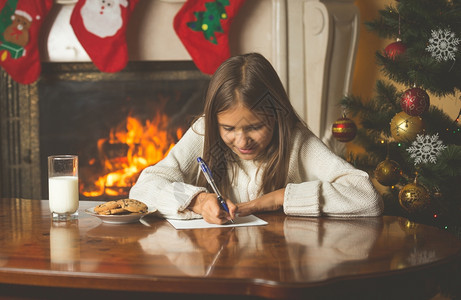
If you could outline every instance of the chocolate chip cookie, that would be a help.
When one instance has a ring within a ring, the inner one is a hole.
[[[119,200],[115,200],[106,202],[95,207],[94,210],[97,213],[101,215],[115,215],[119,214],[138,213],[145,213],[148,209],[147,205],[140,201],[132,199],[121,199]]]
[[[120,205],[121,209],[122,208],[128,211],[128,212],[137,213],[146,213],[148,208],[147,205],[140,201],[132,199],[121,199],[116,202]]]

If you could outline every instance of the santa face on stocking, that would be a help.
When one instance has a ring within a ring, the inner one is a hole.
[[[131,13],[139,0],[78,0],[74,7],[71,16],[70,23],[77,38],[97,68],[102,71],[107,72],[116,72],[122,70],[126,65],[128,61],[128,52],[125,35],[128,21]]]
[[[112,36],[116,34],[123,24],[123,20],[121,14],[121,6],[126,7],[128,6],[128,0],[87,0],[81,10],[81,15],[84,25],[88,31],[102,38]]]

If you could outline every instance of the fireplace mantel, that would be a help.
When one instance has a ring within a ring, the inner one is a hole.
[[[359,29],[359,14],[353,0],[250,0],[245,2],[232,24],[230,36],[230,47],[232,55],[250,52],[260,52],[271,61],[283,82],[297,111],[308,124],[311,130],[333,149],[339,152],[344,144],[337,144],[331,136],[331,124],[342,114],[337,104],[341,97],[348,93],[350,87]],[[141,0],[137,5],[131,17],[126,36],[131,60],[140,61],[175,60],[190,60],[191,58],[175,33],[172,25],[174,16],[186,0]],[[75,36],[69,22],[75,0],[57,0],[50,22],[44,61],[58,62],[63,61],[91,61]]]
[[[307,123],[312,131],[337,153],[344,149],[344,144],[338,143],[331,137],[331,124],[342,114],[338,103],[341,97],[349,92],[357,44],[359,25],[359,14],[353,0],[247,0],[232,24],[230,36],[230,49],[232,54],[259,52],[270,60],[281,78],[298,113]],[[38,130],[39,113],[37,95],[37,84],[22,85],[15,82],[1,69],[0,74],[0,136],[2,144],[0,166],[0,194],[5,197],[41,198],[40,173]],[[127,38],[130,61],[191,60],[189,55],[175,34],[171,22],[185,0],[139,0],[128,25]],[[41,45],[42,62],[90,62],[89,58],[76,38],[69,23],[70,15],[75,4],[75,0],[57,0],[43,27],[45,39]],[[11,137],[15,137],[16,141],[12,144]]]

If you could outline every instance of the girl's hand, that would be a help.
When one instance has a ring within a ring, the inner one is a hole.
[[[199,214],[201,214],[205,221],[209,223],[218,224],[224,224],[231,220],[235,218],[235,214],[237,207],[230,200],[226,199],[225,200],[229,209],[229,214],[218,204],[217,195],[213,193],[208,193],[202,192],[194,198],[188,208]]]
[[[283,207],[284,197],[285,188],[283,188],[264,195],[259,198],[253,200],[248,202],[238,204],[238,209],[237,211],[239,216],[245,216],[251,214],[255,212],[266,211],[274,211],[279,209]]]

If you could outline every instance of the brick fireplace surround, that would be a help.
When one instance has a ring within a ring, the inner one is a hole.
[[[312,131],[336,152],[343,150],[331,137],[330,127],[340,114],[337,101],[349,91],[358,37],[359,16],[353,0],[247,0],[232,24],[230,36],[230,48],[232,54],[259,52],[270,60],[279,74],[297,111],[307,122]],[[1,69],[0,74],[0,195],[4,197],[43,198],[39,132],[40,116],[38,91],[40,80],[33,84],[22,85],[15,82]],[[127,40],[131,62],[188,61],[190,57],[173,31],[172,20],[184,1],[180,0],[140,0],[130,20],[127,33]],[[41,46],[42,62],[54,64],[69,63],[88,65],[91,61],[75,37],[69,24],[69,17],[76,0],[57,0],[43,27],[43,42]]]

